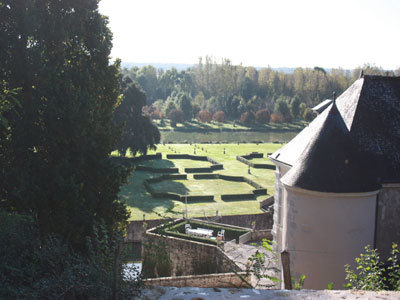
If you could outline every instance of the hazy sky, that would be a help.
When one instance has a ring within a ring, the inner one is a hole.
[[[326,68],[334,67],[353,68],[369,63],[388,69],[400,68],[400,0],[394,0],[245,0],[101,0],[100,5],[100,12],[109,17],[114,47],[111,56],[120,58],[125,62],[168,63],[181,63],[196,64],[200,56],[211,56],[218,60],[228,58],[235,64],[278,67],[309,67],[320,66]]]

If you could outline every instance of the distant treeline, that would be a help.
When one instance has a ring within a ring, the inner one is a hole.
[[[400,69],[393,71],[386,71],[379,67],[368,65],[353,70],[333,69],[327,71],[321,67],[307,68],[297,68],[291,73],[275,70],[269,67],[260,69],[250,66],[234,65],[227,59],[218,62],[206,56],[204,60],[200,58],[197,65],[182,71],[173,68],[168,70],[158,69],[152,66],[136,67],[122,70],[123,75],[128,76],[142,88],[146,94],[149,108],[147,112],[154,118],[161,118],[165,116],[178,122],[182,119],[200,118],[199,113],[216,118],[234,120],[250,121],[254,120],[257,112],[264,117],[262,122],[271,122],[290,121],[294,119],[312,119],[310,108],[324,100],[332,97],[334,91],[338,96],[359,77],[361,69],[367,74],[396,76],[400,75]],[[244,117],[245,113],[251,116]]]

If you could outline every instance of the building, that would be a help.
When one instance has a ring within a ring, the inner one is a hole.
[[[366,76],[359,78],[339,97],[318,110],[319,114],[310,124],[285,146],[269,156],[276,167],[276,173],[273,234],[278,251],[287,250],[290,254],[290,264],[292,276],[297,278],[302,274],[306,275],[305,288],[326,289],[329,282],[333,282],[335,288],[341,288],[345,277],[344,264],[354,264],[354,259],[362,253],[366,244],[378,248],[383,257],[387,256],[393,242],[400,242],[400,223],[398,219],[400,215],[400,77]]]

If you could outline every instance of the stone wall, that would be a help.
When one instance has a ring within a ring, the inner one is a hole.
[[[153,267],[146,266],[147,261],[154,261],[155,257],[157,259],[158,254],[155,249],[161,245],[163,248],[160,252],[168,254],[170,262],[170,273],[166,276],[179,276],[196,275],[216,273],[224,273],[231,272],[233,267],[225,257],[221,250],[216,246],[203,243],[186,240],[178,238],[162,236],[154,233],[149,230],[144,236],[142,249],[143,269],[149,268],[152,269]],[[241,271],[238,267],[236,270]]]
[[[224,224],[237,226],[249,228],[253,228],[253,225],[255,225],[254,229],[259,230],[271,229],[273,224],[273,212],[265,212],[267,213],[241,215],[221,216],[212,222]],[[136,221],[132,221],[128,224],[127,229],[127,233],[126,242],[141,242],[143,236],[144,230],[143,223],[146,223],[146,228],[150,229],[159,225],[166,221],[162,219],[154,219],[156,220]],[[199,217],[195,219],[203,220],[214,219],[215,218],[209,218]]]
[[[185,276],[173,277],[153,278],[144,280],[144,286],[165,286],[184,287],[188,286],[192,287],[209,288],[219,288],[246,287],[245,282],[238,276],[242,276],[247,282],[250,282],[250,278],[243,272],[238,273],[233,273],[211,274],[201,275]]]
[[[400,245],[400,223],[399,219],[400,213],[400,184],[385,184],[378,195],[378,207],[376,225],[376,235],[375,246],[379,251],[381,258],[385,258],[389,255],[393,241]]]

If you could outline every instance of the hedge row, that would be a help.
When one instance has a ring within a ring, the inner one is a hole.
[[[166,174],[159,177],[146,179],[144,181],[144,185],[146,189],[153,197],[158,198],[168,198],[184,202],[185,200],[190,202],[199,201],[214,201],[214,195],[189,195],[187,196],[179,194],[167,192],[156,192],[151,186],[152,183],[157,183],[167,179],[176,180],[183,180],[187,179],[187,174]],[[193,177],[195,179],[219,179],[238,182],[245,182],[255,188],[252,193],[232,194],[222,194],[221,197],[222,200],[237,200],[248,199],[258,195],[267,195],[267,189],[266,189],[252,180],[242,176],[232,176],[220,174],[194,174]]]
[[[223,169],[223,165],[222,164],[218,164],[216,165],[211,165],[210,167],[192,168],[186,168],[184,169],[186,173],[202,173],[213,172],[215,170]]]
[[[111,159],[121,164],[128,165],[130,166],[135,164],[137,162],[147,160],[160,159],[162,158],[162,154],[161,153],[157,153],[153,155],[144,155],[137,157],[126,157],[118,156],[120,157],[112,156]]]
[[[141,165],[137,165],[135,169],[135,170],[140,171],[146,171],[154,173],[179,173],[179,169],[177,168],[155,168]]]
[[[207,156],[201,156],[186,154],[167,154],[167,159],[188,159],[200,161],[207,161],[211,163],[212,165],[209,170],[203,172],[209,172],[211,171],[223,169],[223,165],[218,163],[218,162],[211,158]],[[204,168],[187,168],[190,169],[206,169]],[[192,173],[195,172],[197,171],[193,171]],[[185,171],[186,173],[186,168]],[[203,171],[198,171],[201,172]]]
[[[226,200],[245,200],[254,197],[254,195],[253,193],[250,193],[246,194],[227,194],[221,195],[221,199],[225,201]]]
[[[263,153],[252,152],[252,153],[245,155],[240,156],[236,156],[236,159],[241,162],[254,168],[263,169],[270,169],[274,170],[275,169],[275,165],[256,163],[252,163],[250,160],[254,158],[263,158]]]
[[[167,154],[167,159],[188,159],[202,161],[208,161],[208,157],[206,156],[201,156],[186,154]]]
[[[146,179],[143,182],[147,192],[151,194],[155,198],[167,198],[179,201],[185,202],[185,200],[189,202],[204,201],[214,201],[214,195],[190,195],[188,196],[175,193],[167,192],[157,192],[152,188],[151,184],[157,183],[167,179],[176,180],[183,180],[188,178],[186,174],[169,174],[167,175],[163,175],[159,177]]]

